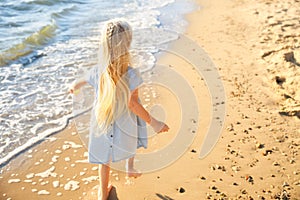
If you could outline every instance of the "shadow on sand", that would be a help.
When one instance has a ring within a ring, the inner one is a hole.
[[[116,189],[113,185],[112,187],[109,194],[108,200],[119,200],[119,198],[118,198]]]

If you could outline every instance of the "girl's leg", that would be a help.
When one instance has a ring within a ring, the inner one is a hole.
[[[112,186],[110,185],[109,184],[109,179],[110,165],[108,164],[101,164],[103,165],[99,165],[99,173],[100,185],[98,197],[98,200],[107,200],[110,191]]]
[[[134,157],[132,157],[126,160],[127,163],[126,164],[127,175],[128,177],[132,177],[136,178],[142,175],[142,173],[134,169]]]

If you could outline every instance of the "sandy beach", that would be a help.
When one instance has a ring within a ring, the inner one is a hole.
[[[110,176],[113,187],[109,199],[131,200],[133,199],[160,200],[182,199],[186,200],[205,199],[300,199],[300,95],[300,24],[299,20],[300,10],[300,1],[296,0],[281,1],[277,0],[223,1],[214,0],[210,1],[198,0],[199,9],[187,15],[189,25],[185,34],[206,51],[218,69],[226,92],[226,117],[220,139],[211,153],[204,159],[198,159],[202,143],[210,123],[212,112],[210,94],[203,78],[194,73],[193,66],[174,56],[167,55],[160,59],[159,63],[173,68],[189,81],[198,103],[200,112],[197,123],[198,127],[195,139],[184,154],[172,164],[158,171],[147,173],[136,179],[128,179],[123,172],[112,170]],[[87,149],[82,143],[74,122],[72,120],[68,127],[60,133],[54,135],[20,155],[0,170],[0,199],[6,200],[33,199],[97,199],[98,175],[98,166],[87,163]],[[158,98],[167,112],[174,112],[166,118],[171,131],[154,137],[149,140],[149,151],[166,144],[175,137],[178,126],[176,117],[182,114],[175,108],[177,103],[167,98],[162,91]]]

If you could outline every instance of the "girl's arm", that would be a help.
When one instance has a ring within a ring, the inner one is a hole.
[[[131,93],[131,94],[128,105],[129,109],[135,114],[144,120],[144,121],[152,126],[155,132],[159,133],[164,132],[169,130],[169,128],[166,124],[162,122],[157,120],[148,113],[143,106],[139,103],[138,98],[138,88]]]
[[[88,83],[87,82],[86,80],[82,78],[83,79],[76,80],[72,83],[69,89],[69,93],[73,94],[76,90],[78,90],[83,86]]]

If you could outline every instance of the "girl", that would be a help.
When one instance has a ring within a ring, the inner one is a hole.
[[[129,50],[132,38],[132,30],[129,24],[123,20],[113,20],[106,23],[102,33],[102,41],[99,55],[101,64],[98,67],[91,70],[89,75],[86,79],[75,81],[70,88],[70,93],[73,93],[87,83],[93,86],[96,92],[94,106],[92,112],[89,143],[89,162],[99,164],[100,187],[98,199],[107,200],[111,186],[107,186],[109,181],[110,163],[126,159],[126,169],[128,177],[137,177],[142,174],[138,172],[133,167],[135,153],[137,148],[142,147],[147,148],[147,135],[145,122],[151,125],[156,133],[168,131],[169,127],[164,123],[157,120],[149,114],[139,102],[138,95],[138,86],[143,83],[138,71],[130,66],[130,55]]]

